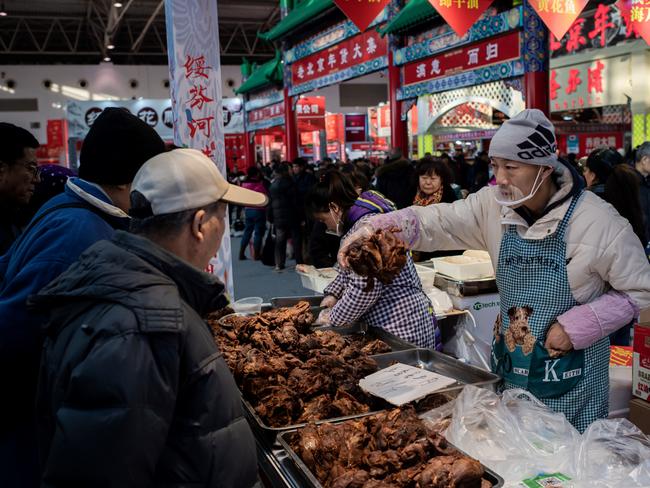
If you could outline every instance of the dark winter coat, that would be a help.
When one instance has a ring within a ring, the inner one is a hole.
[[[268,220],[278,227],[292,227],[300,223],[300,211],[298,207],[299,199],[298,199],[296,187],[291,176],[286,176],[276,178],[272,183],[269,190]]]
[[[415,174],[415,170],[408,160],[403,159],[387,163],[379,167],[376,172],[376,190],[394,203],[398,209],[402,209],[411,206],[417,190],[417,184]]]
[[[50,312],[40,376],[37,409],[44,487],[94,486],[99,487],[248,487],[256,484],[257,476],[255,441],[242,412],[241,401],[233,378],[202,316],[225,305],[224,286],[215,278],[199,271],[143,237],[118,232],[111,241],[102,241],[89,248],[77,262],[33,299],[36,307]]]

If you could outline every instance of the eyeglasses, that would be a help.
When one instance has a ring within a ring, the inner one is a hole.
[[[41,170],[40,166],[36,163],[31,162],[33,163],[28,163],[24,165],[23,165],[27,170],[27,171],[31,173],[32,177],[36,177],[40,175]]]

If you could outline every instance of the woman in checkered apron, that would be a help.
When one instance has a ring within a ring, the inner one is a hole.
[[[431,302],[424,293],[410,254],[405,267],[390,284],[384,285],[375,279],[371,290],[366,287],[368,279],[357,275],[349,269],[339,270],[338,276],[324,291],[323,306],[329,307],[328,320],[333,326],[345,326],[360,320],[371,326],[379,327],[419,347],[441,349],[440,335]],[[340,236],[353,233],[370,215],[387,213],[395,210],[394,204],[375,191],[362,192],[352,184],[351,179],[337,170],[331,170],[324,174],[319,182],[306,197],[307,209],[316,219],[326,224],[329,232]]]
[[[495,325],[491,359],[493,370],[503,377],[503,388],[523,388],[529,390],[553,410],[564,413],[569,421],[582,433],[592,421],[608,416],[609,372],[609,334],[633,320],[640,308],[650,307],[650,268],[643,249],[630,224],[609,205],[590,192],[586,192],[581,178],[570,165],[558,158],[554,127],[541,111],[526,110],[504,123],[492,139],[489,151],[498,186],[483,189],[461,201],[424,207],[412,207],[385,215],[373,216],[341,246],[340,260],[345,264],[345,248],[363,233],[378,228],[401,227],[400,237],[415,250],[483,249],[489,252],[495,265],[502,310]]]

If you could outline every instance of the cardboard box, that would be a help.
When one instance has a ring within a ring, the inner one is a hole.
[[[639,428],[645,435],[650,435],[650,403],[639,399],[632,399],[630,403],[629,420]]]
[[[640,313],[639,323],[635,325],[634,330],[633,357],[633,395],[647,401],[650,397],[650,309],[645,309]]]
[[[500,297],[498,293],[492,293],[466,297],[450,296],[455,309],[460,310],[469,310],[473,316],[476,322],[477,328],[476,337],[490,345],[492,341],[494,324],[500,311]]]

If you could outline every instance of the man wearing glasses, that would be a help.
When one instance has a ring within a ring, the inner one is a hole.
[[[37,139],[30,133],[24,129],[9,123],[0,123],[0,255],[5,254],[20,232],[20,224],[18,220],[18,214],[20,209],[28,204],[34,193],[35,185],[39,182],[38,169],[36,158],[36,150],[39,146]]]

